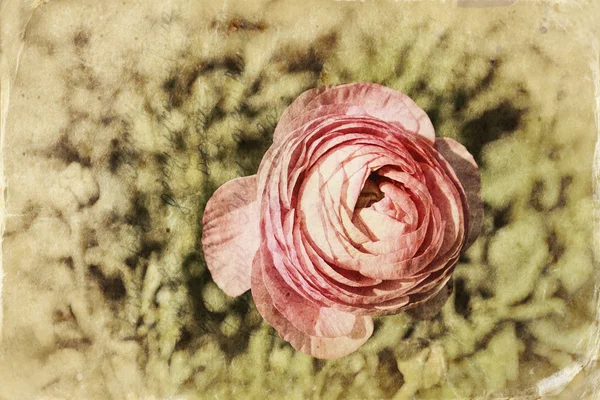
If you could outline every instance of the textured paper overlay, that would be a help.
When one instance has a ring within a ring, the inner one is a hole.
[[[593,260],[594,236],[593,160],[596,136],[598,50],[592,28],[596,10],[585,3],[515,4],[507,7],[383,1],[327,2],[135,2],[49,1],[1,3],[2,51],[1,125],[4,170],[3,317],[0,357],[0,398],[167,398],[176,394],[193,398],[283,397],[290,398],[532,398],[557,392],[559,398],[593,398],[597,333],[597,265]],[[438,317],[422,321],[410,313],[378,319],[374,337],[355,354],[337,361],[321,362],[293,351],[258,315],[249,294],[234,300],[226,297],[210,280],[199,244],[203,206],[216,188],[226,180],[255,173],[281,112],[299,93],[312,86],[371,80],[407,93],[430,115],[438,136],[452,137],[466,145],[480,163],[486,218],[483,234],[456,267],[453,294]]]

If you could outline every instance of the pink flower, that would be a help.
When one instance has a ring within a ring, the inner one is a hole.
[[[448,138],[436,138],[429,117],[407,95],[373,83],[352,83],[338,86],[311,89],[299,96],[283,114],[274,132],[273,144],[264,157],[256,175],[232,180],[220,187],[208,202],[204,213],[202,241],[207,265],[216,284],[230,296],[237,296],[250,289],[259,312],[293,348],[318,358],[337,358],[353,352],[369,338],[373,331],[373,316],[397,313],[423,304],[437,295],[448,281],[460,255],[478,236],[483,215],[482,203],[479,196],[479,173],[474,159],[460,143]]]

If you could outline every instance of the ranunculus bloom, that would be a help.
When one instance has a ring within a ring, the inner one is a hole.
[[[479,232],[483,214],[479,191],[479,173],[474,159],[462,145],[452,139],[436,138],[429,117],[408,96],[383,86],[369,83],[354,83],[313,89],[299,96],[284,113],[275,130],[272,145],[264,157],[256,175],[232,180],[220,187],[208,202],[204,213],[202,241],[207,265],[216,284],[230,296],[237,296],[250,289],[259,312],[295,349],[318,358],[337,358],[353,352],[369,338],[373,331],[373,316],[392,314],[421,305],[436,296],[448,281],[461,253],[474,241]]]

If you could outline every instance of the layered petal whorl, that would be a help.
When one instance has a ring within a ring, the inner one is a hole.
[[[341,107],[338,113],[331,113],[308,121],[286,134],[286,140],[266,155],[258,174],[258,190],[260,205],[260,228],[264,249],[270,256],[274,287],[280,282],[307,302],[361,315],[378,315],[398,312],[416,301],[431,297],[447,282],[465,242],[468,206],[465,191],[452,168],[427,138],[365,113],[345,115],[346,107]],[[275,306],[279,309],[286,307],[275,300]]]
[[[406,95],[373,83],[354,83],[308,90],[287,108],[275,130],[273,143],[261,162],[257,175],[227,187],[215,195],[223,204],[209,203],[203,242],[208,265],[217,283],[229,293],[236,295],[250,286],[259,312],[296,349],[318,358],[336,358],[351,353],[366,341],[373,331],[372,316],[397,313],[410,308],[434,316],[449,295],[447,284],[461,253],[475,240],[480,230],[483,213],[478,169],[474,159],[462,145],[450,139],[436,139],[432,125],[426,114]],[[229,245],[235,245],[230,264],[224,252]],[[240,215],[251,215],[246,224],[235,224]],[[243,196],[232,197],[228,189],[243,191]],[[218,224],[227,228],[221,234]],[[212,216],[222,222],[211,222]]]

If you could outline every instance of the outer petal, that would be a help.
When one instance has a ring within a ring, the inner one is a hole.
[[[373,334],[373,322],[371,317],[357,317],[353,330],[349,335],[331,338],[311,336],[294,327],[273,305],[271,298],[264,284],[260,262],[260,257],[257,253],[252,270],[252,294],[258,310],[265,320],[276,329],[282,339],[286,340],[297,350],[314,357],[322,359],[332,359],[342,357],[351,353],[358,349]]]
[[[202,242],[206,263],[216,284],[229,296],[238,296],[250,289],[252,261],[260,243],[259,220],[259,206],[257,200],[257,179],[254,175],[232,180],[219,187],[207,203],[203,217],[203,225]]]
[[[328,86],[322,86],[324,87],[313,88],[304,92],[293,101],[283,113],[276,126],[274,133],[274,139],[283,135],[281,131],[294,119],[301,115],[305,110],[306,105],[317,96],[327,90]]]
[[[439,313],[453,291],[453,283],[451,279],[436,295],[422,303],[417,305],[414,307],[407,310],[407,313],[417,320],[424,320],[431,319]]]
[[[289,130],[285,128],[293,119],[303,113],[323,106],[336,105],[356,106],[362,108],[367,114],[388,122],[401,125],[403,129],[420,135],[433,144],[435,140],[435,134],[433,126],[427,114],[411,99],[406,95],[390,88],[369,82],[358,82],[329,87],[314,89],[304,93],[294,102],[289,107],[290,111],[285,113],[274,134],[274,142],[281,140],[281,135],[286,135]],[[323,107],[324,112],[332,112],[327,107]]]
[[[358,317],[353,314],[336,310],[326,306],[321,306],[302,296],[286,283],[273,264],[271,253],[266,249],[262,254],[260,249],[256,256],[261,260],[254,261],[263,269],[262,273],[263,281],[266,286],[272,304],[283,316],[288,321],[299,330],[311,336],[324,337],[336,337],[348,335],[352,333]]]
[[[463,145],[456,141],[450,138],[436,138],[435,147],[453,168],[465,191],[468,203],[468,228],[467,237],[464,249],[467,249],[476,239],[480,233],[483,220],[483,203],[480,194],[480,176],[477,164],[473,157]]]

